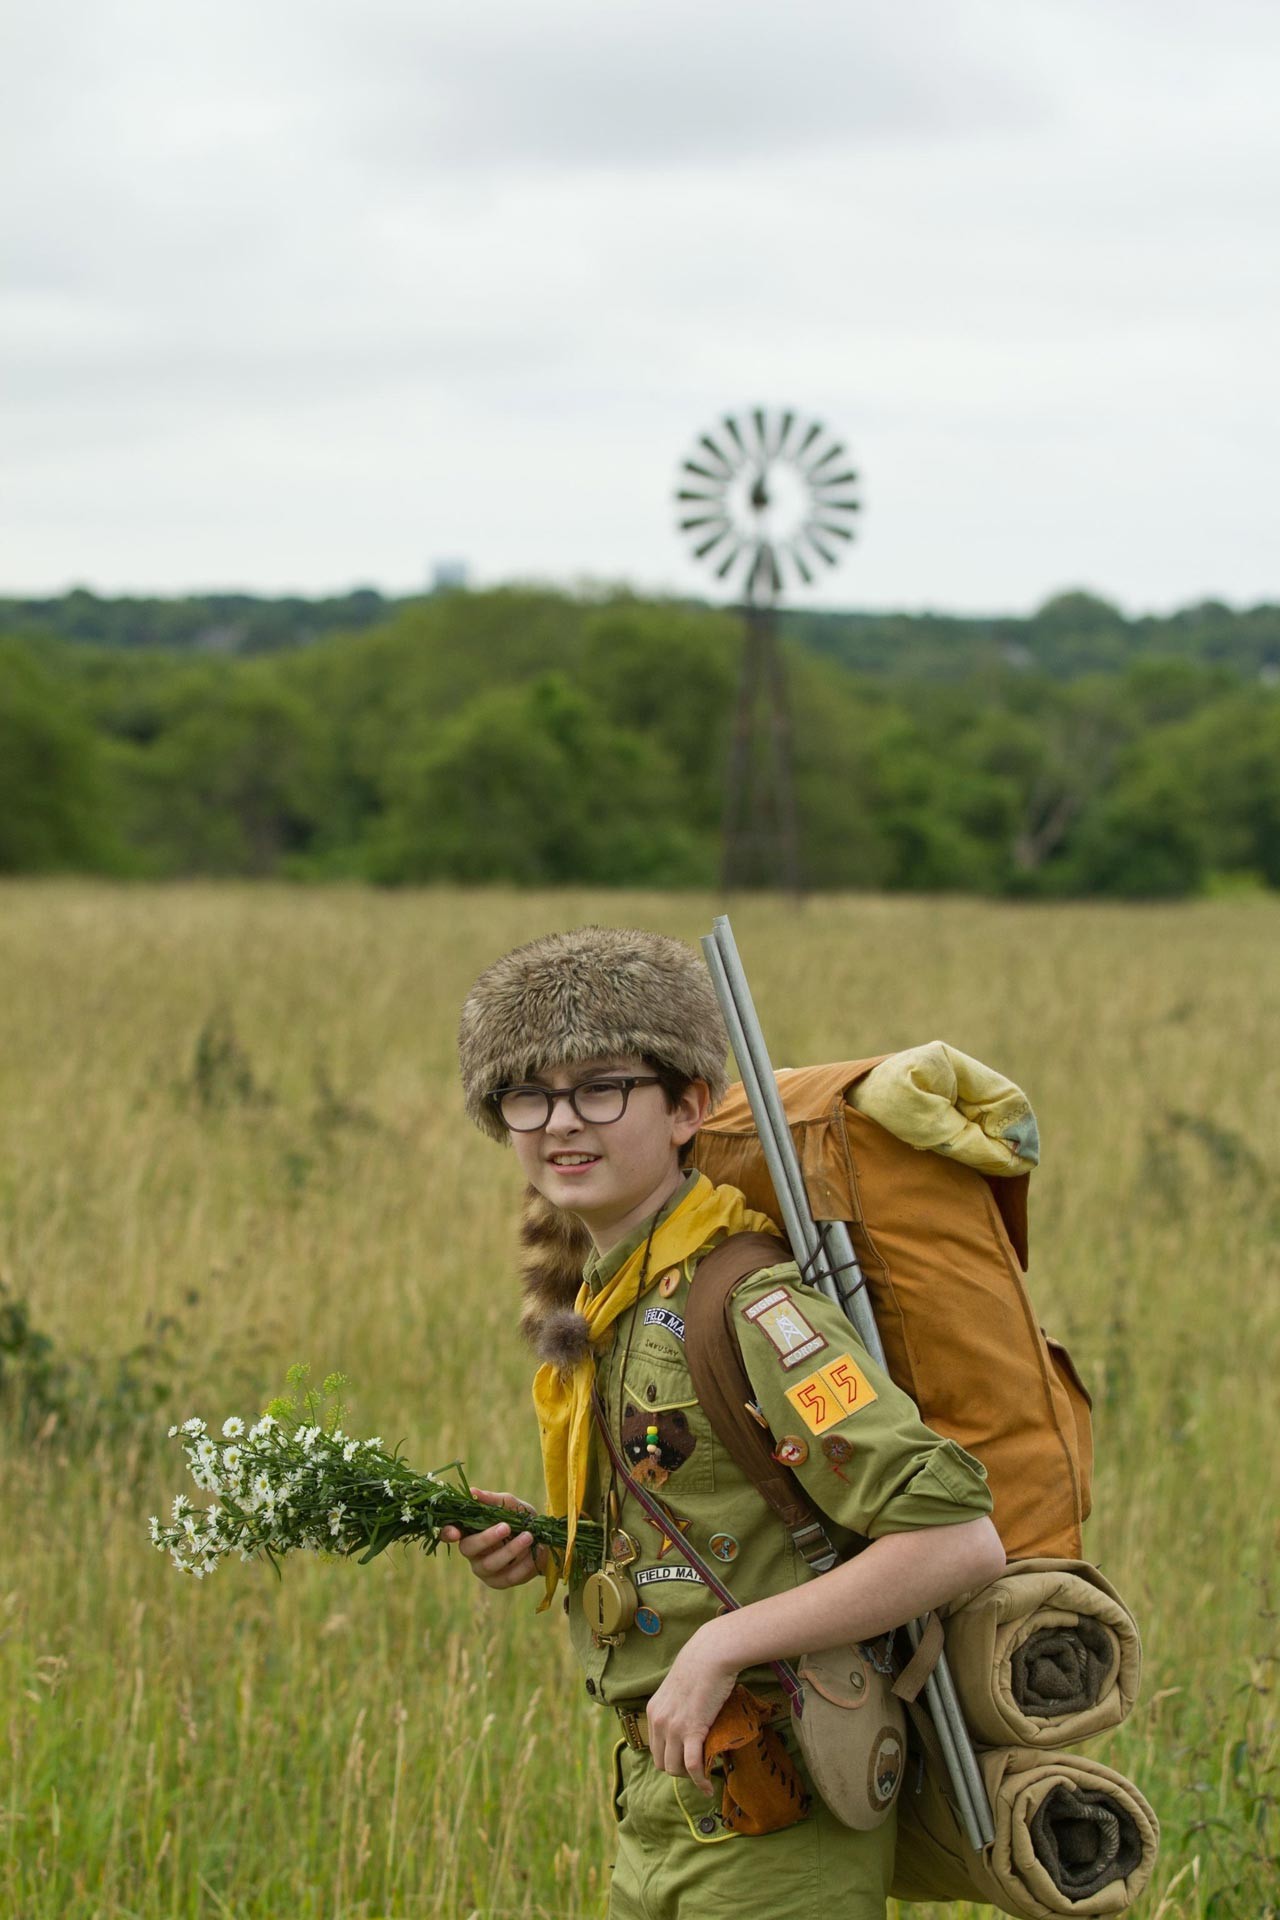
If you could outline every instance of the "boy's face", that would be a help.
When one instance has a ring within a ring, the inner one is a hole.
[[[670,1110],[664,1090],[658,1083],[632,1087],[621,1119],[603,1125],[581,1120],[566,1098],[557,1101],[545,1126],[533,1132],[512,1132],[512,1145],[526,1178],[552,1204],[572,1211],[583,1220],[601,1253],[617,1243],[667,1199],[680,1179],[679,1150],[698,1130],[708,1107],[706,1083],[695,1080]],[[614,1056],[568,1066],[543,1068],[531,1076],[531,1082],[555,1091],[598,1079],[635,1075],[648,1078],[653,1070],[636,1056]]]

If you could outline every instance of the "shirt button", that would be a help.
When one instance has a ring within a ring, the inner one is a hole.
[[[589,1696],[594,1697],[597,1691],[597,1682],[592,1678],[588,1678],[585,1683],[586,1690]]]
[[[655,1384],[651,1383],[645,1388],[645,1394],[646,1400],[650,1403],[656,1402],[657,1392],[657,1388]]]

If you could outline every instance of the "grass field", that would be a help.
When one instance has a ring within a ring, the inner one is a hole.
[[[605,1784],[609,1731],[571,1667],[559,1614],[536,1617],[534,1591],[488,1597],[456,1562],[393,1551],[365,1570],[343,1562],[226,1568],[204,1583],[181,1581],[147,1543],[146,1522],[183,1485],[169,1420],[257,1413],[297,1358],[352,1377],[348,1429],[400,1441],[421,1468],[463,1457],[478,1481],[537,1493],[539,1479],[510,1253],[518,1184],[510,1158],[462,1120],[452,1057],[457,1007],[479,967],[521,938],[590,919],[647,924],[696,939],[718,904],[690,896],[112,887],[63,882],[0,888],[0,1265],[11,1355],[1,1376],[0,1665],[9,1722],[0,1817],[0,1912],[17,1920],[592,1915],[602,1912],[611,1846]],[[733,920],[777,1063],[865,1054],[942,1036],[1020,1080],[1038,1108],[1046,1157],[1032,1190],[1032,1291],[1044,1323],[1067,1341],[1094,1393],[1099,1470],[1089,1549],[1138,1611],[1147,1655],[1140,1709],[1100,1755],[1137,1779],[1162,1816],[1165,1849],[1143,1920],[1255,1920],[1276,1910],[1276,1495],[1280,1418],[1276,1238],[1280,1220],[1280,902],[1255,899],[1142,909],[844,898],[742,902]],[[40,1353],[13,1311],[20,1302],[52,1346]]]

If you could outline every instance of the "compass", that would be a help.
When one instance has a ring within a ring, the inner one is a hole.
[[[754,408],[723,417],[715,427],[701,434],[681,466],[676,499],[679,531],[688,538],[694,558],[710,566],[718,579],[739,582],[749,605],[771,605],[790,583],[812,584],[825,567],[834,567],[855,537],[859,477],[844,446],[820,423],[791,409]]]

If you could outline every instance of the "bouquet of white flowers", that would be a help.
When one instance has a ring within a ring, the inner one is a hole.
[[[223,1421],[220,1440],[212,1437],[198,1416],[168,1430],[182,1445],[196,1487],[217,1497],[201,1510],[180,1492],[173,1501],[171,1525],[152,1515],[149,1525],[153,1545],[169,1553],[177,1570],[202,1578],[234,1551],[243,1562],[261,1554],[273,1563],[289,1551],[359,1554],[362,1565],[397,1541],[420,1543],[426,1553],[435,1552],[444,1525],[473,1533],[494,1524],[503,1511],[474,1497],[460,1461],[426,1473],[414,1472],[376,1436],[366,1441],[347,1436],[338,1423],[343,1413],[338,1397],[346,1383],[342,1375],[329,1375],[318,1394],[306,1388],[307,1368],[299,1365],[288,1372],[295,1397],[275,1400],[252,1426],[234,1415]],[[520,1527],[564,1562],[566,1521],[530,1512],[519,1514]],[[573,1561],[584,1569],[600,1562],[603,1544],[601,1528],[580,1520]]]

